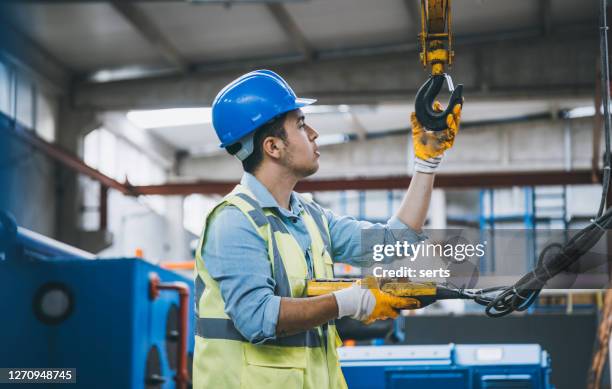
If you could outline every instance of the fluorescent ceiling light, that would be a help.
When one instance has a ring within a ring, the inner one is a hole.
[[[172,127],[202,124],[208,124],[212,123],[212,110],[209,106],[202,108],[179,108],[152,110],[129,111],[126,116],[131,122],[140,127],[146,129],[153,128]]]
[[[595,115],[595,107],[593,106],[586,106],[584,107],[579,107],[568,110],[565,114],[565,118],[571,119],[578,118],[591,117]]]
[[[328,135],[322,135],[318,137],[316,141],[317,145],[322,146],[337,144],[345,143],[349,141],[349,136],[346,134],[330,134]]]
[[[123,67],[110,69],[104,69],[96,71],[88,76],[89,80],[96,83],[102,83],[115,81],[158,76],[175,72],[176,70],[166,67],[135,66],[127,66]]]

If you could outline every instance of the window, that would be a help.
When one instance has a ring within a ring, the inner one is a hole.
[[[35,122],[34,117],[36,113],[35,101],[34,97],[36,92],[33,84],[28,80],[23,77],[17,76],[16,79],[16,86],[17,90],[15,95],[16,101],[16,120],[27,128],[34,128],[36,123]]]
[[[52,96],[46,94],[32,79],[20,73],[18,67],[0,60],[0,113],[7,115],[12,119],[16,119],[18,123],[27,128],[33,130],[41,137],[50,142],[55,141],[56,121],[57,117],[56,102]]]
[[[11,84],[10,69],[4,64],[0,61],[0,112],[1,112],[7,115],[11,115],[10,97],[11,91]]]
[[[40,137],[49,142],[54,142],[56,133],[56,120],[57,114],[55,102],[51,97],[39,92],[37,93],[36,110],[36,129],[35,127],[36,132]]]
[[[84,159],[86,164],[98,170],[103,173],[120,181],[124,179],[117,177],[116,164],[116,136],[103,128],[100,128],[89,133],[84,140]]]

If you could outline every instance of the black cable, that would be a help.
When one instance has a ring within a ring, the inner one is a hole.
[[[524,276],[512,286],[487,288],[479,290],[458,290],[462,297],[472,299],[477,303],[486,307],[485,312],[489,317],[501,317],[516,311],[524,311],[536,300],[546,283],[561,272],[566,270],[573,265],[600,240],[606,230],[612,227],[612,208],[608,208],[606,200],[609,189],[612,157],[610,142],[610,81],[608,57],[608,48],[606,10],[606,0],[601,0],[600,54],[601,58],[601,78],[603,97],[605,153],[604,158],[604,170],[602,184],[602,193],[597,216],[589,225],[579,232],[563,245],[556,243],[547,246],[542,250],[535,268],[529,273]]]
[[[610,182],[611,159],[610,132],[611,123],[610,122],[610,114],[609,110],[610,104],[610,81],[609,68],[608,45],[607,31],[608,31],[606,12],[606,0],[600,0],[600,46],[601,68],[600,80],[601,84],[601,89],[603,93],[604,133],[605,146],[604,161],[604,170],[602,186],[602,193],[599,207],[597,215],[598,217],[602,215],[603,211],[606,207],[606,198],[608,193]],[[599,110],[600,106],[595,108]]]

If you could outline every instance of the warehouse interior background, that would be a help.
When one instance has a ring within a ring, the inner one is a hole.
[[[162,1],[65,1],[25,0],[0,3],[0,128],[9,135],[6,155],[0,155],[0,166],[9,176],[1,191],[19,226],[104,258],[139,257],[157,266],[190,261],[207,211],[241,179],[241,163],[220,149],[211,122],[211,103],[219,89],[242,73],[259,68],[271,69],[285,77],[299,96],[318,98],[318,104],[304,109],[307,122],[320,133],[321,170],[298,188],[337,213],[373,221],[386,221],[398,207],[412,171],[410,120],[415,93],[428,75],[418,60],[419,2],[410,0]],[[453,15],[456,57],[451,73],[456,83],[463,83],[465,100],[461,129],[454,148],[448,152],[438,175],[426,228],[519,229],[581,229],[595,214],[600,195],[603,145],[599,68],[598,1],[569,0],[454,0]],[[601,294],[551,290],[527,313],[493,321],[465,302],[438,304],[406,316],[405,344],[478,343],[538,343],[552,355],[552,382],[559,388],[578,388],[585,382],[595,338]],[[357,275],[359,270],[336,264],[337,274]],[[526,249],[533,260],[539,251],[538,241]],[[533,261],[517,264],[526,272]],[[178,271],[191,278],[191,270]]]

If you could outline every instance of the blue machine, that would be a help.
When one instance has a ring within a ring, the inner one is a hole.
[[[426,388],[462,389],[466,388],[481,389],[503,388],[524,389],[549,389],[554,387],[549,383],[550,363],[548,355],[539,345],[532,344],[512,345],[451,345],[413,346],[367,346],[345,347],[339,349],[341,365],[349,387],[353,389],[380,388],[392,389],[403,388],[419,389]]]
[[[188,307],[187,349],[188,353],[187,368],[190,377],[193,349],[193,325],[192,280],[139,259],[92,259],[92,255],[16,227],[5,215],[0,224],[0,283],[2,290],[0,309],[3,318],[0,322],[0,343],[4,351],[0,353],[0,366],[22,368],[76,368],[76,388],[175,388],[177,371],[180,330],[179,295],[171,290],[161,290],[156,298],[152,294],[150,277],[155,273],[164,284],[184,282],[191,292]]]

